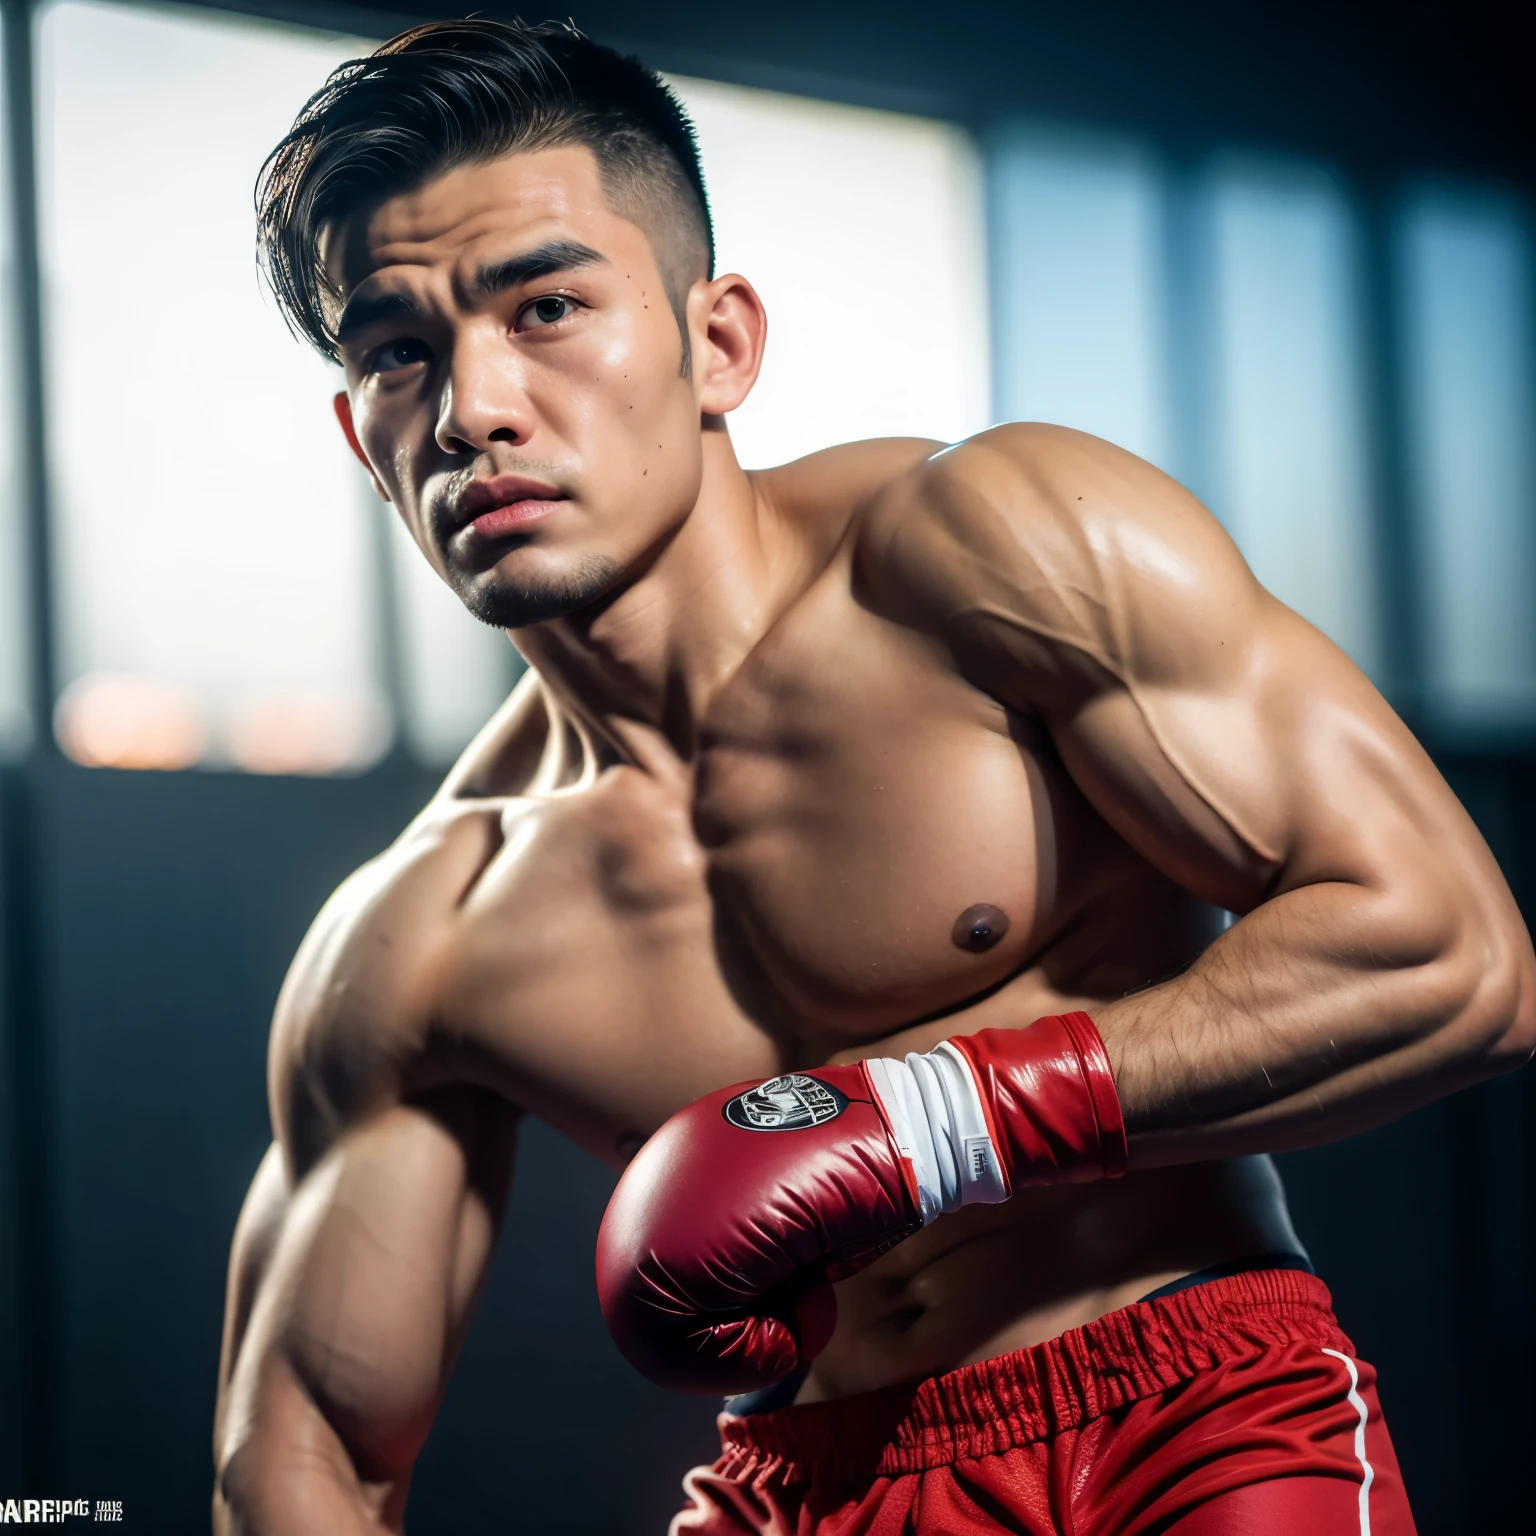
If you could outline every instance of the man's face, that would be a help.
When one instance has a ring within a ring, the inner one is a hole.
[[[595,158],[586,147],[565,146],[462,167],[359,216],[335,234],[330,262],[346,299],[339,326],[353,427],[373,473],[428,559],[478,617],[511,628],[582,608],[619,584],[684,520],[698,495],[702,461],[699,399],[683,368],[683,341],[647,236],[608,207]]]

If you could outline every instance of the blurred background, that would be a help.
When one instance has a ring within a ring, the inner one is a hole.
[[[250,192],[259,163],[330,67],[412,21],[462,8],[285,0],[209,7],[0,0],[0,1494],[117,1499],[138,1531],[207,1530],[210,1428],[226,1253],[240,1199],[269,1137],[262,1074],[267,1021],[288,958],[328,890],[397,831],[517,675],[517,653],[460,611],[368,491],[331,421],[335,372],[290,339],[256,280]],[[1536,901],[1536,275],[1533,271],[1533,105],[1517,13],[1485,2],[976,0],[970,5],[590,0],[577,24],[667,71],[697,118],[723,262],[757,282],[772,317],[768,366],[732,429],[744,463],[763,466],[839,440],[896,432],[953,439],[1005,419],[1060,421],[1117,440],[1192,486],[1230,529],[1263,581],[1347,648],[1430,746],[1526,902]],[[1381,1368],[1383,1398],[1423,1532],[1472,1532],[1525,1520],[1535,1401],[1533,1074],[1481,1087],[1352,1143],[1283,1159],[1298,1225],[1362,1353]],[[411,1497],[416,1531],[661,1532],[684,1466],[711,1453],[713,1405],[653,1393],[624,1368],[601,1330],[590,1253],[610,1176],[536,1126],[527,1135],[507,1238]]]

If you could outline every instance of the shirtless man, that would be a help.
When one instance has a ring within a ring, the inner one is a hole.
[[[263,173],[260,226],[269,273],[292,324],[346,367],[337,411],[349,440],[431,564],[478,616],[510,631],[531,670],[395,846],[348,879],[315,921],[278,1000],[269,1060],[273,1138],[234,1235],[215,1442],[219,1531],[323,1536],[401,1528],[408,1487],[500,1227],[520,1116],[535,1113],[620,1170],[641,1146],[605,1234],[609,1314],[649,1253],[720,1274],[719,1227],[756,1218],[752,1157],[775,1160],[769,1193],[803,1183],[795,1149],[858,1124],[884,1216],[859,1215],[870,1249],[912,1229],[913,1153],[893,1183],[860,1060],[971,1063],[1015,1194],[948,1213],[836,1286],[836,1331],[816,1272],[760,1224],[754,1264],[780,1275],[774,1348],[728,1370],[619,1317],[620,1343],[657,1375],[698,1387],[789,1378],[796,1406],[738,1403],[717,1468],[696,1472],[678,1530],[1296,1531],[1412,1530],[1373,1385],[1308,1271],[1267,1152],[1341,1138],[1526,1060],[1536,1045],[1536,970],[1527,933],[1486,846],[1412,737],[1342,653],[1258,586],[1218,524],[1173,481],[1110,444],[1051,426],[1006,426],[954,447],[908,440],[847,445],[762,474],[739,468],[724,423],[757,376],[766,319],[747,280],[718,275],[687,124],[653,78],[566,31],[459,23],[412,32],[326,85]],[[827,273],[827,364],[859,377],[838,336],[838,293],[858,272]],[[673,1227],[669,1188],[695,1198],[695,1247]],[[1031,1153],[1026,1132],[1059,1090],[1062,1123]],[[918,292],[892,325],[943,325]],[[751,1129],[802,1118],[810,1142]]]

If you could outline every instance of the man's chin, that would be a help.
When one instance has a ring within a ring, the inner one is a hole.
[[[497,570],[453,582],[458,597],[471,614],[486,624],[499,629],[518,629],[568,616],[594,604],[610,592],[620,577],[619,566],[604,557],[590,556],[572,571],[538,580],[515,581]]]

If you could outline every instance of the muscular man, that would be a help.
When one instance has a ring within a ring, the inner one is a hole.
[[[340,424],[427,559],[477,616],[510,632],[531,670],[397,844],[342,885],[303,944],[278,1003],[269,1058],[274,1138],[235,1232],[215,1444],[219,1530],[316,1536],[401,1528],[407,1489],[499,1229],[520,1115],[534,1113],[621,1169],[641,1145],[604,1234],[604,1299],[624,1347],[655,1375],[694,1387],[780,1383],[725,1416],[722,1461],[693,1475],[679,1531],[1408,1532],[1411,1522],[1373,1386],[1309,1271],[1266,1152],[1343,1137],[1527,1059],[1536,1044],[1536,971],[1527,934],[1485,844],[1412,737],[1341,652],[1258,586],[1218,524],[1174,482],[1110,444],[1050,426],[1005,426],[953,447],[906,439],[840,447],[762,474],[738,467],[724,420],[752,388],[765,343],[764,309],[746,279],[713,273],[707,209],[687,121],[653,76],[566,31],[461,23],[412,32],[329,80],[266,167],[259,206],[266,266],[292,325],[346,367]],[[858,271],[825,273],[825,361],[860,388],[837,299]],[[893,326],[945,324],[918,292]]]

